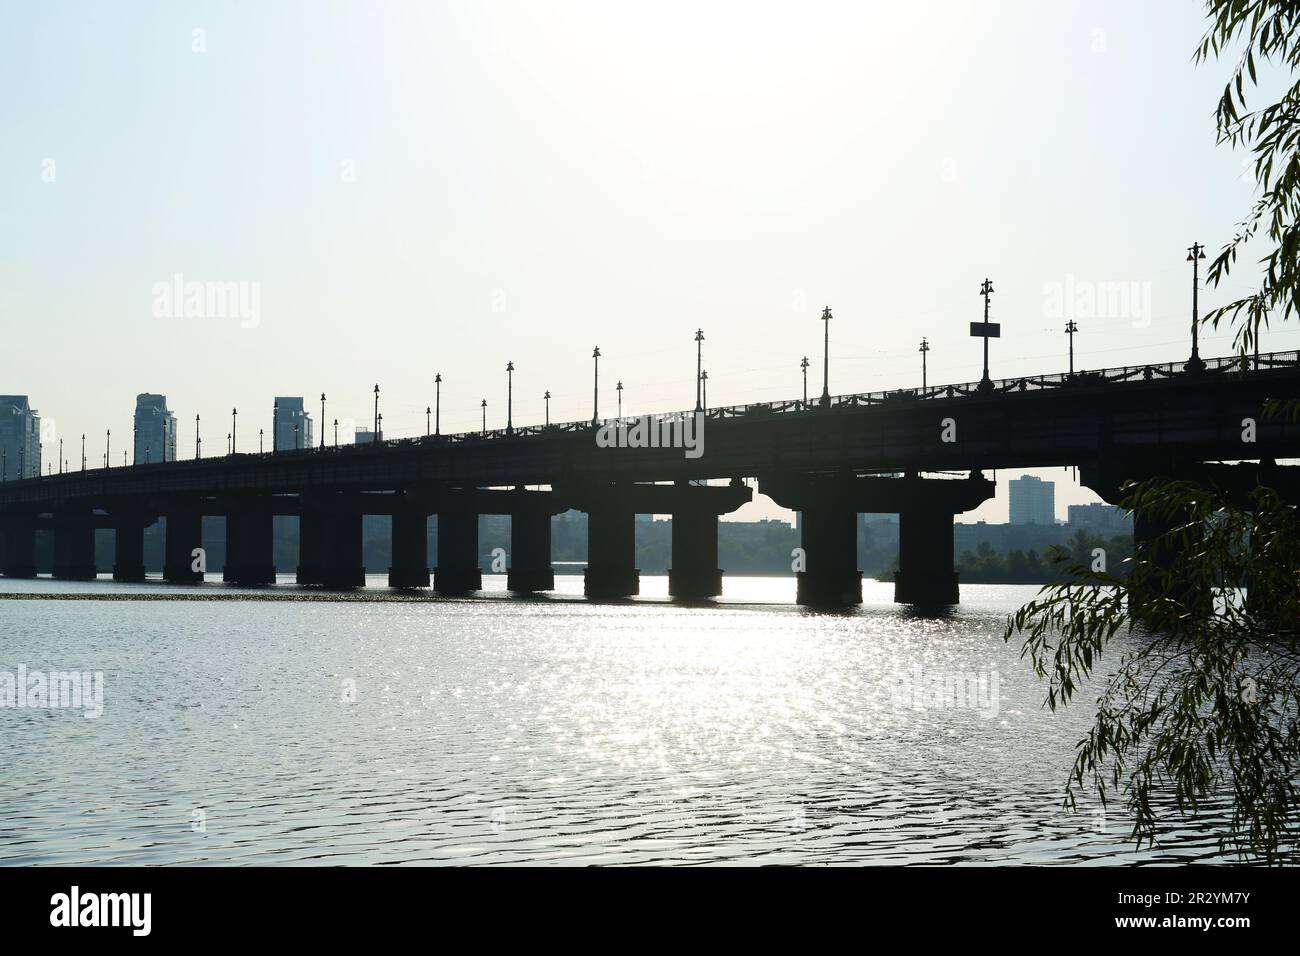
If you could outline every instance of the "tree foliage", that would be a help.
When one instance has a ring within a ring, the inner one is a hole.
[[[1139,546],[1125,573],[1100,573],[1081,563],[1070,567],[1071,581],[1046,588],[1009,620],[1005,636],[1023,638],[1023,653],[1048,685],[1047,703],[1053,710],[1100,684],[1096,718],[1079,747],[1064,797],[1070,807],[1085,789],[1127,806],[1138,845],[1155,842],[1166,825],[1228,797],[1232,810],[1220,844],[1245,858],[1275,863],[1297,860],[1297,782],[1300,778],[1300,526],[1295,507],[1269,488],[1257,488],[1246,502],[1186,480],[1151,479],[1129,486],[1125,504],[1145,526],[1167,529]],[[1209,281],[1220,284],[1252,240],[1268,246],[1256,292],[1207,313],[1206,322],[1233,324],[1244,365],[1270,318],[1286,322],[1300,314],[1300,79],[1300,3],[1283,0],[1209,0],[1210,25],[1194,59],[1199,63],[1233,54],[1236,64],[1215,112],[1220,142],[1252,152],[1258,199],[1209,269]],[[1247,105],[1264,69],[1290,80],[1277,99],[1255,110]],[[1296,395],[1274,396],[1266,410],[1300,409]]]

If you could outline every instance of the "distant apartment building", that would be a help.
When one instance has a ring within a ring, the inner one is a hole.
[[[36,410],[32,409],[27,395],[0,395],[0,479],[7,480],[39,476],[41,471],[40,417]]]
[[[1132,530],[1132,518],[1122,509],[1114,505],[1099,502],[1087,504],[1067,506],[1068,524],[1073,528],[1084,529],[1101,533],[1122,533]]]
[[[134,462],[138,464],[175,461],[177,456],[177,430],[175,416],[167,407],[166,397],[160,394],[142,393],[137,396],[134,420]]]
[[[356,428],[354,432],[354,444],[364,444],[371,443],[376,441],[376,436],[374,431],[370,429]],[[384,441],[382,430],[380,430],[377,441]]]
[[[273,425],[274,443],[275,450],[282,451],[310,448],[314,446],[314,435],[313,420],[305,408],[303,397],[282,397],[275,398],[276,406]]]
[[[1055,525],[1054,482],[1046,481],[1033,476],[1024,475],[1019,478],[1010,480],[1008,484],[1010,501],[1009,518],[1011,524]]]

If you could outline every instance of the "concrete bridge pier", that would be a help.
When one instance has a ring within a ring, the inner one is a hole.
[[[862,604],[862,573],[857,567],[857,511],[832,506],[810,506],[801,510],[801,545],[804,569],[797,572],[797,604],[815,606],[845,606]]]
[[[276,569],[274,563],[274,515],[270,509],[253,503],[228,508],[226,518],[226,557],[223,575],[224,582],[247,586],[258,586],[272,584],[276,582]]]
[[[7,577],[22,578],[33,578],[37,576],[35,557],[35,541],[36,523],[34,519],[25,517],[15,517],[0,521],[0,573]]]
[[[692,486],[685,482],[678,482],[672,489],[675,502],[672,508],[671,551],[671,566],[669,570],[669,593],[672,597],[693,600],[715,597],[722,593],[723,570],[719,567],[718,548],[718,516],[735,510],[752,499],[752,491],[737,479],[728,486]]]
[[[899,528],[899,569],[895,574],[894,602],[926,606],[954,605],[960,603],[958,575],[954,568],[954,513],[940,510],[905,510],[900,513]]]
[[[551,564],[551,510],[548,504],[531,505],[522,502],[511,514],[510,564],[507,576],[507,586],[510,591],[523,593],[555,590],[554,569]],[[522,496],[528,493],[517,490]]]
[[[64,509],[54,512],[54,560],[53,577],[66,580],[94,580],[98,571],[95,564],[94,541],[95,522],[93,512],[88,509]]]
[[[635,510],[612,499],[592,506],[588,512],[588,565],[584,572],[584,594],[590,598],[616,598],[633,596],[639,593],[639,571],[635,565]]]
[[[194,551],[202,548],[202,512],[197,508],[178,508],[169,509],[166,514],[164,569],[163,577],[166,582],[186,584],[202,582],[205,573],[194,569],[195,561]]]
[[[434,591],[446,595],[462,595],[482,589],[482,576],[478,561],[478,513],[471,508],[441,510],[438,513],[437,540],[437,564],[434,574]]]
[[[406,589],[424,588],[430,586],[430,572],[428,566],[428,553],[427,534],[428,514],[422,506],[409,505],[395,510],[392,516],[391,541],[392,551],[388,579],[389,588]]]
[[[114,518],[114,551],[113,580],[121,582],[141,582],[147,579],[144,561],[144,530],[155,519],[141,515],[122,515]]]
[[[303,496],[300,520],[300,554],[296,577],[297,584],[335,589],[347,589],[365,586],[365,571],[362,561],[362,512],[340,495]]]

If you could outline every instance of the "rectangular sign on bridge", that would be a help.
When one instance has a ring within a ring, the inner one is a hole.
[[[1000,337],[1000,323],[980,322],[970,322],[970,335],[977,337]]]

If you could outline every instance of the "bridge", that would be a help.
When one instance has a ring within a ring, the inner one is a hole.
[[[479,514],[511,515],[509,589],[522,593],[551,590],[550,517],[571,508],[588,513],[589,548],[584,588],[590,598],[619,598],[638,594],[639,573],[635,566],[635,514],[672,514],[670,594],[697,600],[722,593],[717,553],[717,520],[751,499],[754,488],[803,515],[797,601],[817,606],[861,603],[861,573],[856,566],[856,513],[892,512],[901,515],[896,601],[940,606],[960,599],[953,559],[953,518],[992,497],[995,485],[984,473],[1006,468],[1078,466],[1083,483],[1114,504],[1124,480],[1161,476],[1212,479],[1244,497],[1256,483],[1298,484],[1278,459],[1300,457],[1300,426],[1265,410],[1268,400],[1300,397],[1300,352],[1217,358],[1192,367],[1182,362],[705,409],[634,419],[604,419],[378,441],[370,443],[91,469],[0,483],[0,573],[10,577],[35,577],[35,534],[43,528],[54,533],[54,578],[93,580],[95,528],[114,529],[114,580],[144,581],[143,529],[166,518],[164,581],[189,584],[204,578],[193,560],[204,516],[224,516],[228,533],[224,581],[246,586],[273,583],[272,517],[299,516],[299,584],[341,589],[363,586],[362,517],[373,513],[393,516],[390,586],[464,595],[481,588],[477,534]],[[435,564],[429,569],[427,520],[438,515]],[[1139,521],[1134,532],[1139,541],[1159,532]],[[697,439],[698,453],[680,443]]]

